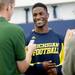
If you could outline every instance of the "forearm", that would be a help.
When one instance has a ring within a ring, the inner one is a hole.
[[[30,64],[32,57],[32,52],[27,51],[29,52],[26,53],[26,57],[25,61],[26,65],[25,66],[26,70],[25,71],[27,70]]]
[[[28,50],[26,54],[26,58],[22,61],[17,61],[17,64],[20,71],[21,72],[23,73],[24,71],[25,73],[28,68],[30,64],[32,56],[32,54],[36,47],[36,45],[29,45],[28,48]]]
[[[18,68],[21,73],[27,72],[26,71],[28,68],[30,64],[32,56],[32,53],[31,52],[27,52],[26,57],[23,61],[17,61]]]

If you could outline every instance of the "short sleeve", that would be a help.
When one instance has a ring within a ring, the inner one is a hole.
[[[19,28],[14,29],[13,38],[11,39],[14,39],[14,46],[15,58],[17,60],[21,60],[25,59],[25,37],[24,33],[22,29],[18,27]]]

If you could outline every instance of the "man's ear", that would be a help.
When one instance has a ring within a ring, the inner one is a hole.
[[[7,11],[11,9],[11,5],[9,3],[6,7],[6,9]]]
[[[47,13],[47,18],[49,18],[49,13]]]
[[[48,16],[49,18],[49,14],[48,12]]]

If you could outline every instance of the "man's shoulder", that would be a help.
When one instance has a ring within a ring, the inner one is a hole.
[[[19,30],[23,31],[23,30],[18,24],[8,23],[8,28],[10,28],[12,30]]]
[[[6,32],[10,32],[8,33],[14,35],[20,34],[21,36],[23,34],[24,36],[24,32],[22,28],[18,25],[11,23],[7,23],[5,27]]]
[[[52,30],[51,29],[51,34],[56,37],[60,39],[60,40],[64,40],[64,36]]]

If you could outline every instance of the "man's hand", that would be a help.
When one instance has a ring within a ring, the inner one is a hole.
[[[42,63],[44,68],[48,74],[49,75],[57,75],[56,64],[54,63],[51,62],[53,61],[45,61]]]
[[[48,75],[57,75],[57,71],[56,68],[51,68],[47,71]]]
[[[36,44],[29,44],[27,47],[28,51],[32,52],[31,53],[35,50],[36,50]]]

